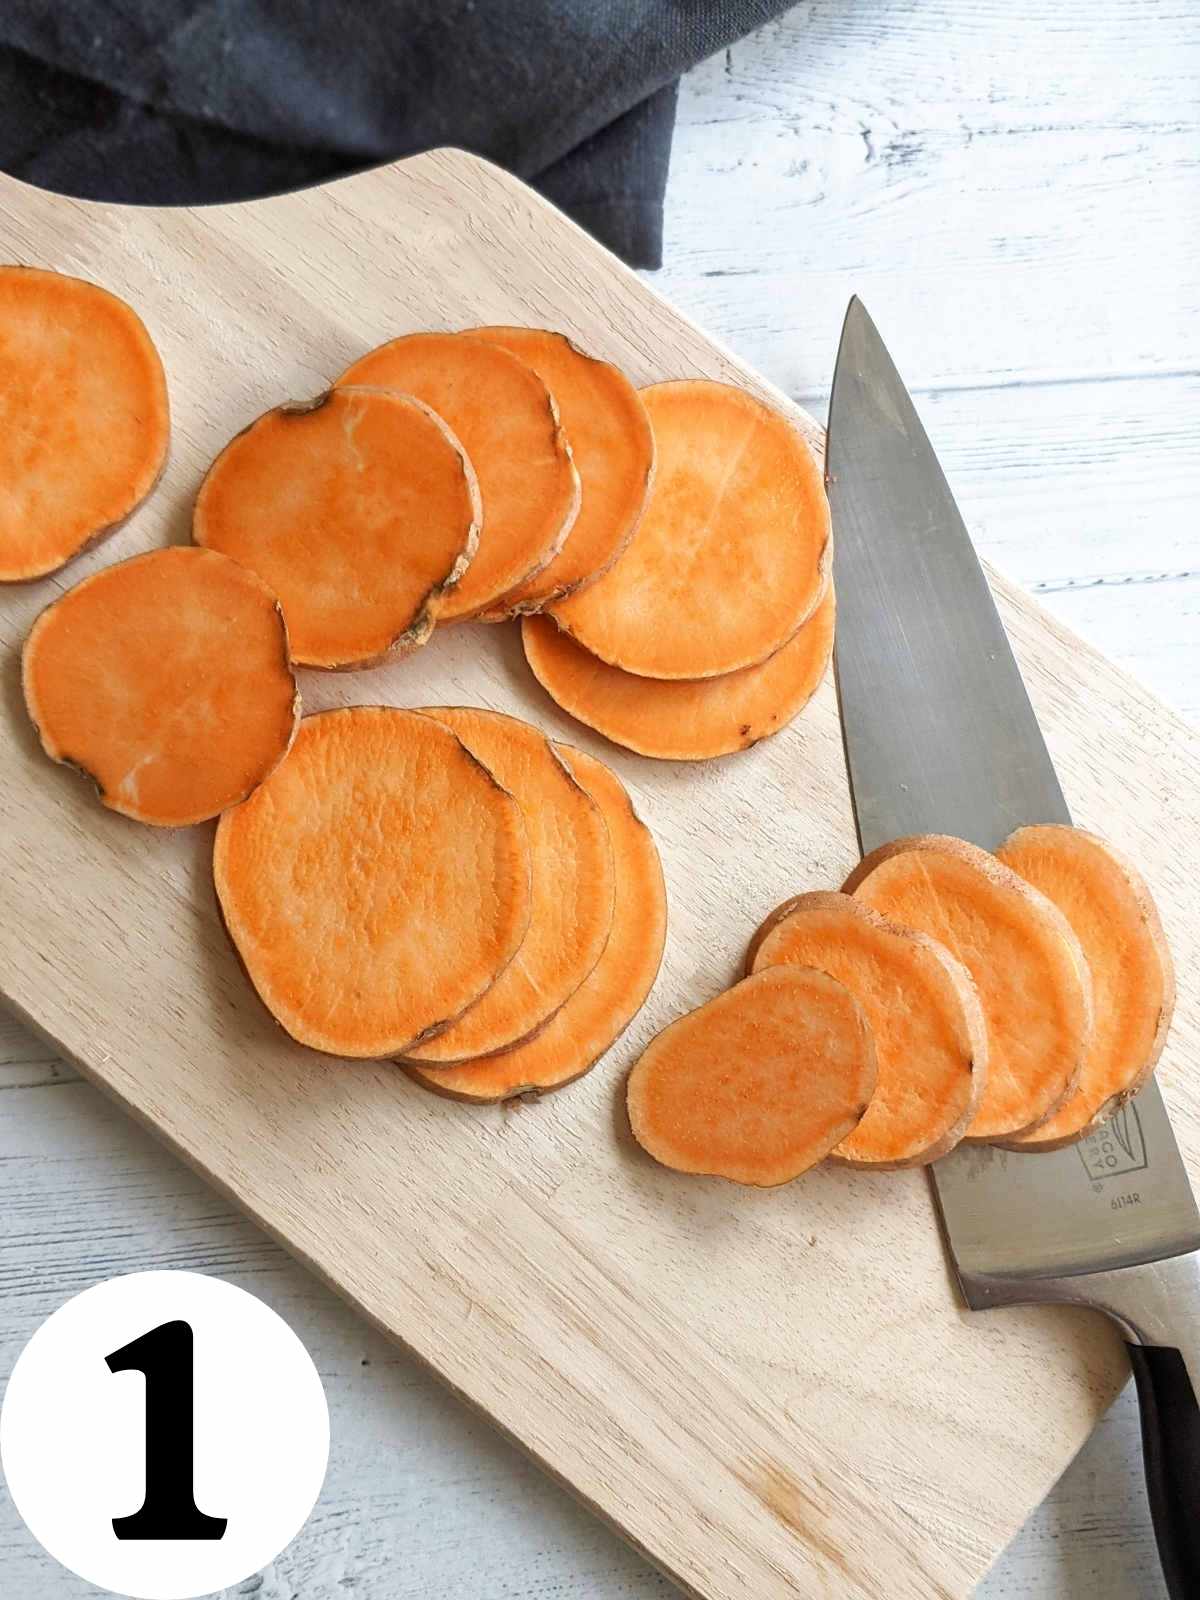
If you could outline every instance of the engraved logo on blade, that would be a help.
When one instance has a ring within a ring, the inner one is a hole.
[[[1089,1178],[1097,1187],[1104,1180],[1144,1170],[1149,1166],[1142,1127],[1135,1104],[1131,1103],[1121,1108],[1112,1119],[1076,1146],[1079,1157]]]

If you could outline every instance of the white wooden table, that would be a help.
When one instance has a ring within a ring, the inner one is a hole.
[[[823,410],[841,313],[852,289],[863,295],[916,395],[981,550],[1186,714],[1200,720],[1200,271],[1200,22],[1190,6],[1145,0],[813,0],[686,81],[670,185],[666,267],[654,285],[813,410]],[[307,1528],[271,1568],[228,1594],[304,1600],[639,1600],[669,1592],[665,1581],[354,1315],[15,1024],[0,1023],[0,1377],[38,1323],[69,1295],[111,1274],[159,1266],[214,1271],[262,1296],[294,1326],[314,1354],[330,1396],[334,1443],[327,1486]],[[1128,1391],[980,1589],[981,1600],[1163,1600],[1141,1481],[1135,1407]],[[0,1594],[43,1600],[96,1593],[44,1557],[0,1494]]]

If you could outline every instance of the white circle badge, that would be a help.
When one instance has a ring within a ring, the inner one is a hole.
[[[16,1361],[0,1411],[0,1460],[14,1504],[35,1538],[64,1567],[97,1586],[137,1600],[191,1600],[240,1582],[271,1562],[303,1527],[322,1487],[329,1453],[329,1417],[321,1380],[305,1347],[282,1319],[256,1297],[218,1278],[182,1271],[155,1271],[113,1278],[82,1292],[54,1312],[35,1333]]]

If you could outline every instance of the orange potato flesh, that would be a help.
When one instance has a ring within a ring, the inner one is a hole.
[[[346,388],[327,392],[312,404],[281,407],[268,413],[232,440],[211,467],[196,501],[193,536],[197,544],[222,551],[261,575],[281,598],[296,662],[323,669],[355,666],[411,651],[426,640],[477,549],[481,511],[474,473],[459,444],[439,417],[413,398],[380,390]]]
[[[996,852],[1001,861],[1053,901],[1070,923],[1082,947],[1092,979],[1096,1026],[1074,1095],[1032,1134],[1013,1142],[1014,1150],[1052,1150],[1077,1141],[1103,1124],[1142,1087],[1159,1059],[1169,1027],[1175,999],[1174,969],[1162,926],[1148,887],[1135,868],[1105,842],[1080,828],[1037,824],[1017,830]]]
[[[451,730],[516,798],[524,815],[531,860],[531,915],[525,939],[513,963],[473,1008],[438,1036],[407,1051],[405,1058],[431,1067],[448,1066],[510,1048],[526,1040],[546,1024],[592,972],[608,942],[613,919],[615,876],[613,851],[602,811],[572,776],[540,731],[519,719],[486,710],[463,708],[431,708],[426,714]]]
[[[599,760],[566,746],[553,746],[601,810],[611,837],[615,869],[615,896],[611,935],[594,970],[534,1039],[512,1050],[457,1066],[434,1069],[412,1066],[408,1070],[420,1083],[449,1097],[479,1103],[541,1094],[573,1082],[592,1068],[616,1041],[645,1002],[659,970],[667,926],[665,883],[657,850],[651,832],[638,817],[618,777]]]
[[[988,1038],[987,1081],[982,1101],[964,1137],[986,1143],[1023,1133],[1045,1122],[1074,1091],[1093,1031],[1090,983],[1082,950],[1066,919],[1049,900],[986,852],[957,839],[928,835],[894,841],[867,856],[846,881],[845,890],[893,921],[936,939],[971,972],[986,1019]]]
[[[635,676],[594,658],[548,617],[526,617],[522,624],[522,638],[527,662],[539,682],[561,709],[617,744],[645,756],[668,760],[705,760],[747,748],[788,724],[810,700],[825,675],[834,642],[835,604],[831,587],[812,618],[776,654],[760,665],[718,677],[693,680],[661,680]]]
[[[260,579],[223,555],[174,546],[132,558],[87,577],[39,615],[22,654],[25,701],[47,754],[90,775],[105,805],[140,822],[179,827],[208,819],[242,800],[272,771],[288,750],[299,713],[299,699],[289,661],[287,633],[277,600]]]
[[[987,1027],[970,973],[934,940],[891,922],[847,894],[817,892],[799,896],[774,913],[751,945],[748,972],[786,963],[819,970],[843,983],[861,1005],[874,1039],[878,1060],[878,1083],[864,1119],[832,1153],[832,1160],[879,1169],[922,1165],[940,1158],[957,1144],[975,1112],[986,1079]]]
[[[848,990],[825,974],[792,966],[775,966],[756,973],[669,1026],[653,1040],[631,1072],[626,1091],[633,1136],[658,1162],[682,1172],[719,1176],[740,1183],[766,1187],[788,1182],[822,1160],[852,1132],[865,1114],[876,1083],[875,1048],[863,1012]]]
[[[590,654],[636,675],[660,679],[693,679],[723,675],[763,662],[782,647],[814,611],[827,586],[831,558],[829,512],[819,467],[800,433],[787,419],[742,390],[706,379],[660,383],[640,391],[654,431],[657,458],[654,484],[637,533],[622,556],[602,578],[552,608],[556,619]]]
[[[519,948],[530,919],[530,861],[519,804],[446,728],[417,712],[358,706],[305,718],[289,756],[249,800],[221,818],[214,847],[214,881],[226,927],[256,990],[277,1021],[300,1043],[336,1055],[359,1058],[393,1057],[461,1014],[498,980]]]
[[[59,568],[88,545],[120,525],[152,489],[164,464],[169,436],[168,397],[161,359],[144,325],[129,305],[99,286],[51,271],[0,265],[0,561],[0,581],[33,580]]]
[[[501,346],[531,367],[553,394],[580,475],[582,496],[578,515],[562,549],[539,574],[516,587],[485,615],[485,620],[499,620],[518,613],[537,610],[583,587],[607,570],[633,537],[644,508],[654,471],[654,441],[649,419],[636,389],[618,368],[579,351],[562,333],[532,328],[488,327],[470,330],[470,336]]]
[[[337,384],[378,386],[411,394],[438,413],[461,443],[475,470],[482,502],[483,524],[478,550],[470,566],[439,614],[442,622],[474,616],[545,567],[559,553],[573,525],[580,506],[580,482],[552,395],[535,371],[504,349],[464,335],[424,332],[399,338],[368,353],[344,372]]]

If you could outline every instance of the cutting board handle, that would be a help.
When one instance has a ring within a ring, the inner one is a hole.
[[[1139,1399],[1148,1495],[1164,1574],[1171,1600],[1190,1600],[1200,1594],[1200,1409],[1180,1350],[1171,1347],[1130,1343],[1129,1348]]]

